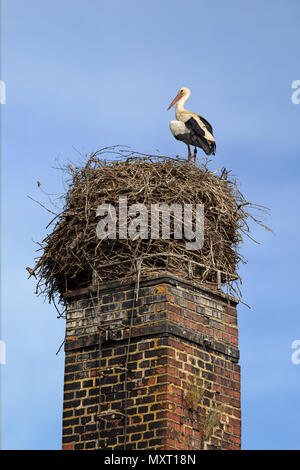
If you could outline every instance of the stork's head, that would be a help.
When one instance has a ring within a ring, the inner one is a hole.
[[[178,92],[177,96],[174,99],[170,105],[169,104],[168,110],[176,103],[181,99],[184,98],[184,101],[186,101],[190,95],[191,93],[188,87],[182,87]]]

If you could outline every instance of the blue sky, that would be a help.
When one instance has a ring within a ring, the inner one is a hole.
[[[64,190],[61,175],[55,168],[58,158],[62,163],[79,159],[76,149],[83,153],[114,144],[123,144],[143,153],[160,152],[167,155],[186,154],[186,146],[175,140],[168,129],[174,112],[165,110],[181,86],[187,86],[193,91],[186,107],[206,117],[213,124],[218,150],[210,166],[213,171],[224,166],[237,176],[246,199],[271,208],[271,216],[265,221],[275,230],[275,236],[253,225],[253,235],[261,244],[246,241],[241,250],[249,262],[241,268],[244,301],[251,305],[251,311],[242,304],[238,308],[242,375],[243,449],[299,449],[299,420],[300,366],[292,363],[292,342],[300,338],[299,311],[299,257],[298,248],[300,220],[298,205],[299,198],[300,151],[299,130],[300,106],[292,103],[292,81],[300,79],[299,60],[300,41],[299,26],[300,3],[296,0],[184,0],[145,1],[59,0],[2,0],[2,79],[6,84],[6,104],[1,106],[2,118],[2,338],[6,344],[6,365],[2,366],[2,448],[7,449],[60,449],[64,353],[55,354],[64,336],[64,320],[57,320],[55,308],[34,295],[34,280],[27,280],[26,266],[33,266],[36,247],[33,240],[42,241],[51,215],[29,200],[27,194],[47,204],[47,198],[36,186],[37,179],[48,193],[57,194]]]

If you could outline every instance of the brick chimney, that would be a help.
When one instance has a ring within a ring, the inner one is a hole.
[[[161,450],[241,449],[240,376],[236,299],[227,296],[219,289],[214,290],[202,287],[189,280],[180,278],[169,272],[162,272],[144,277],[138,282],[135,278],[107,283],[69,292],[64,296],[68,303],[66,327],[63,426],[63,449]]]

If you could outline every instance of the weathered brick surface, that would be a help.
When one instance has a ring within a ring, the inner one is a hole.
[[[68,293],[69,303],[66,326],[64,407],[63,418],[63,449],[202,449],[239,449],[241,444],[240,377],[236,304],[232,298],[229,302],[221,292],[210,291],[166,273],[140,282],[138,299],[135,300],[135,283],[109,283],[98,289],[94,287],[81,291]],[[213,428],[209,435],[204,435],[209,414],[213,409],[215,419]]]

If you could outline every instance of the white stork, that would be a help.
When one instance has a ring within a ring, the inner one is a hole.
[[[189,97],[191,93],[189,89],[184,87],[179,90],[177,95],[168,108],[168,110],[176,103],[177,103],[175,108],[176,120],[170,121],[170,129],[175,138],[187,144],[188,148],[188,161],[191,161],[191,154],[190,145],[194,146],[194,160],[196,157],[197,151],[196,147],[202,148],[207,155],[215,155],[216,145],[213,133],[213,129],[209,122],[201,116],[190,111],[184,109],[184,104]]]

